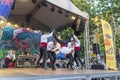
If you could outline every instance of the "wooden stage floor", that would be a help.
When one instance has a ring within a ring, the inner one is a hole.
[[[108,74],[108,73],[115,73],[119,71],[109,71],[109,70],[80,70],[80,69],[78,69],[73,71],[73,70],[69,70],[69,69],[62,69],[62,68],[58,68],[58,69],[56,69],[55,71],[52,71],[51,69],[44,70],[44,69],[38,68],[36,69],[36,68],[16,68],[16,69],[0,69],[0,80],[16,80],[16,79],[10,79],[10,78],[21,78],[22,77],[22,78],[29,77],[30,78],[31,77],[31,79],[28,79],[28,80],[37,80],[37,79],[35,79],[35,76],[36,78],[40,78],[41,80],[44,80],[44,79],[41,78],[49,78],[49,77],[55,77],[55,76],[59,76],[60,77],[60,76],[69,76],[70,77],[70,76],[75,76],[75,75],[78,76],[79,75],[79,76],[89,75],[89,74]],[[54,79],[45,79],[45,80],[54,80]],[[21,80],[27,80],[27,78],[26,79],[21,79]],[[34,77],[34,79],[32,79]],[[17,79],[17,80],[19,80],[19,79]],[[55,80],[57,80],[56,78]],[[4,78],[4,79],[1,79]],[[6,79],[9,78],[9,79]]]

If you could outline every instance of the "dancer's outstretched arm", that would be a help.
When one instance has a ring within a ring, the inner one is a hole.
[[[78,36],[73,35],[75,39],[75,41],[79,44],[80,44],[80,40],[76,37]]]
[[[56,33],[54,31],[53,36],[58,43],[63,44],[69,44],[67,43],[71,41],[70,40],[71,36],[69,36],[67,40],[63,41],[57,38]]]

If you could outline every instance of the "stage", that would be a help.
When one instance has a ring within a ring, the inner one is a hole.
[[[79,69],[72,71],[74,70],[62,69],[56,69],[56,71],[53,71],[50,69],[45,70],[40,68],[17,68],[15,69],[0,69],[0,80],[89,80],[87,79],[91,80],[92,78],[96,78],[97,76],[100,77],[115,77],[113,76],[117,77],[117,79],[115,80],[118,80],[118,76],[119,78],[120,76],[120,72],[118,71],[98,70],[79,70]]]

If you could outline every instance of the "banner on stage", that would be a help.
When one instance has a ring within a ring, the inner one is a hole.
[[[114,50],[114,45],[113,38],[112,29],[110,25],[107,21],[103,20],[101,20],[103,33],[104,40],[105,46],[106,62],[106,64],[107,68],[108,68],[112,69],[117,70],[116,59],[115,53]]]
[[[0,0],[0,16],[5,17],[3,18],[8,19],[10,13],[13,3],[14,0]]]
[[[0,0],[0,28],[3,28],[5,26],[10,13],[13,3],[14,0]],[[3,32],[2,29],[0,29],[0,40]]]

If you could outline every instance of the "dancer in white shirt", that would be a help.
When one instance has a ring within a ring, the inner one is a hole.
[[[20,33],[27,31],[26,28],[17,28],[19,29],[15,29],[13,32],[13,39],[16,39],[17,35]]]
[[[75,41],[75,46],[74,51],[75,49],[74,58],[74,59],[77,65],[77,67],[80,67],[79,62],[78,64],[78,60],[81,64],[81,65],[83,69],[84,65],[81,60],[80,57],[80,40],[73,34]]]
[[[12,67],[14,67],[15,61],[15,52],[17,51],[13,50],[9,50],[11,51],[8,51],[8,54],[5,59],[5,68],[8,68],[9,63],[12,62],[13,62]]]
[[[47,49],[48,57],[50,58],[50,62],[52,70],[56,70],[55,66],[56,58],[56,53],[55,52],[59,50],[57,47],[57,42],[55,41],[50,41],[52,42],[48,42]]]
[[[46,69],[46,60],[47,46],[48,38],[53,35],[53,32],[52,32],[49,34],[43,33],[41,37],[40,48],[40,56],[38,60],[37,64],[37,66],[43,57],[43,59],[42,68],[45,69]]]
[[[74,51],[74,49],[75,45],[74,40],[70,40],[72,41],[68,43],[67,48],[71,50],[71,52],[65,56],[69,59],[69,61],[67,65],[68,69],[70,64],[70,68],[73,70],[74,70],[73,65],[74,59],[72,54]]]

